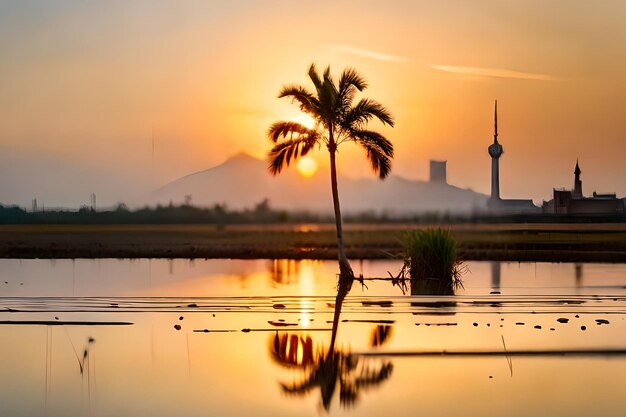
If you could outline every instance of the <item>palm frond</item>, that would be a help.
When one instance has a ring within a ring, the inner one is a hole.
[[[314,63],[312,63],[308,71],[309,78],[310,78],[316,88],[318,94],[322,87],[322,81],[318,74]]]
[[[394,125],[393,117],[389,111],[381,104],[373,100],[365,98],[360,100],[346,115],[345,122],[346,127],[365,124],[374,118],[376,118],[383,123],[393,127]]]
[[[327,128],[336,123],[338,95],[338,89],[334,82],[330,73],[330,67],[327,67],[323,74],[323,81],[319,90],[318,88],[319,109],[319,113]]]
[[[341,74],[339,82],[338,94],[339,104],[338,113],[345,115],[350,111],[356,93],[366,86],[365,80],[353,69],[347,69]]]
[[[394,148],[392,143],[382,135],[380,133],[368,130],[353,130],[350,132],[355,141],[363,146],[367,146],[369,144],[378,147],[382,152],[386,156],[393,158],[394,154]]]
[[[327,68],[324,74],[324,83],[332,92],[333,104],[336,104],[337,101],[339,96],[339,90],[330,73],[330,67],[327,67]]]
[[[311,132],[302,135],[297,138],[293,138],[278,144],[273,147],[269,154],[269,164],[268,169],[272,175],[278,175],[284,168],[289,166],[292,159],[296,159],[302,156],[307,155],[309,151],[313,149],[319,138],[317,132]]]
[[[318,112],[319,104],[319,100],[305,88],[303,86],[295,85],[288,85],[283,87],[279,93],[278,98],[285,98],[283,97],[291,98],[292,102],[297,102],[303,112],[307,113],[315,117]]]
[[[331,73],[330,72],[330,66],[327,66],[323,74],[324,82],[327,82],[334,85],[334,84]]]
[[[326,128],[335,123],[336,115],[335,109],[337,100],[336,88],[329,80],[325,80],[320,91],[319,97],[320,105],[320,114],[325,123]]]
[[[277,142],[281,136],[285,138],[288,136],[292,136],[296,134],[300,135],[309,133],[310,131],[307,127],[299,123],[290,121],[278,121],[271,125],[268,131],[268,136],[273,142]]]
[[[360,131],[354,138],[356,142],[365,148],[368,159],[374,172],[378,174],[380,179],[383,179],[387,177],[391,170],[391,157],[393,157],[393,145],[388,140],[378,133],[369,131]]]
[[[339,86],[339,91],[341,95],[351,87],[353,87],[362,92],[368,85],[366,81],[356,70],[352,68],[348,68],[343,71],[340,77]]]
[[[355,87],[350,87],[344,91],[339,93],[339,104],[338,113],[344,115],[345,120],[345,115],[349,114],[352,109],[352,104],[356,95],[357,91]],[[344,125],[344,122],[339,124]]]
[[[379,152],[375,149],[370,148],[366,148],[368,160],[370,161],[371,166],[375,173],[377,173],[380,179],[383,179],[387,177],[391,171],[391,159]]]

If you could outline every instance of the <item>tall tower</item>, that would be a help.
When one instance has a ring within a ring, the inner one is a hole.
[[[579,167],[578,160],[577,161],[574,173],[575,175],[574,189],[572,195],[576,198],[581,198],[583,197],[582,190],[582,182],[580,178],[581,171]]]
[[[497,100],[495,101],[494,120],[494,141],[488,148],[488,152],[492,159],[491,192],[491,202],[500,201],[499,178],[499,159],[503,153],[503,147],[499,144],[498,139],[497,109]]]

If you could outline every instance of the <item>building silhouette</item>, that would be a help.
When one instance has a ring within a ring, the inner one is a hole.
[[[553,188],[553,199],[543,203],[542,209],[543,213],[558,214],[605,214],[620,213],[625,211],[624,200],[617,198],[616,193],[597,193],[594,191],[592,197],[585,197],[582,188],[581,171],[578,160],[577,160],[574,172],[574,188],[570,190]]]
[[[494,141],[488,148],[488,152],[492,160],[491,169],[491,196],[488,202],[488,208],[490,212],[498,214],[530,213],[539,211],[538,207],[534,205],[531,199],[502,199],[500,195],[499,174],[499,161],[504,152],[503,146],[498,142],[498,126],[497,101],[496,99],[494,111]]]
[[[573,197],[579,199],[583,198],[582,187],[582,182],[580,178],[581,171],[579,165],[578,159],[577,158],[576,166],[574,172],[575,176],[574,187],[572,194]]]
[[[429,181],[432,183],[438,183],[447,184],[447,169],[446,167],[447,161],[430,160],[430,177]]]

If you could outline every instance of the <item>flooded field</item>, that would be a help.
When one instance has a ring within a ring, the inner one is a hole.
[[[330,349],[336,303],[337,264],[331,261],[209,260],[0,260],[0,416],[304,416],[308,415],[401,416],[529,416],[623,416],[622,390],[626,383],[626,264],[576,264],[468,262],[463,286],[452,296],[413,295],[387,280],[356,281],[341,308],[334,349]],[[402,267],[398,261],[354,261],[354,272],[368,278],[387,278]]]

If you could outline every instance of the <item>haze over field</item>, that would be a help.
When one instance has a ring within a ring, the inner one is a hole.
[[[395,129],[373,126],[396,145],[393,174],[413,180],[426,180],[429,159],[447,159],[449,183],[489,194],[490,163],[486,148],[492,140],[493,100],[498,98],[500,138],[506,152],[501,161],[502,197],[549,199],[553,187],[572,187],[575,158],[580,158],[585,191],[613,191],[625,196],[626,119],[622,111],[626,88],[626,24],[626,3],[618,0],[598,2],[579,0],[563,2],[527,1],[351,1],[289,2],[277,0],[241,1],[22,1],[0,1],[0,170],[0,203],[28,206],[33,197],[49,206],[75,206],[88,203],[90,193],[95,192],[101,205],[134,200],[175,179],[219,164],[241,150],[262,158],[271,146],[265,135],[272,120],[297,118],[298,108],[275,98],[282,84],[307,82],[305,71],[313,60],[322,68],[329,64],[337,75],[346,66],[356,67],[371,83],[364,95],[381,101],[396,117]],[[348,178],[372,178],[360,149],[345,146],[339,156],[339,171]],[[322,173],[327,166],[325,152],[315,154]]]
[[[135,204],[147,203],[151,205],[172,203],[179,204],[184,202],[186,196],[190,196],[192,203],[203,206],[211,206],[217,204],[225,204],[231,208],[251,208],[268,198],[271,207],[290,210],[329,213],[333,212],[329,188],[329,175],[325,172],[303,179],[302,175],[294,168],[276,177],[265,176],[266,164],[264,160],[257,159],[246,154],[240,154],[231,158],[221,165],[178,179],[154,192],[147,200],[136,201]],[[340,178],[339,182],[342,198],[342,207],[345,213],[358,213],[369,212],[395,214],[409,214],[429,212],[446,212],[461,213],[480,212],[486,209],[487,196],[468,190],[461,189],[448,184],[408,180],[392,174],[385,182],[370,178],[358,179]]]

